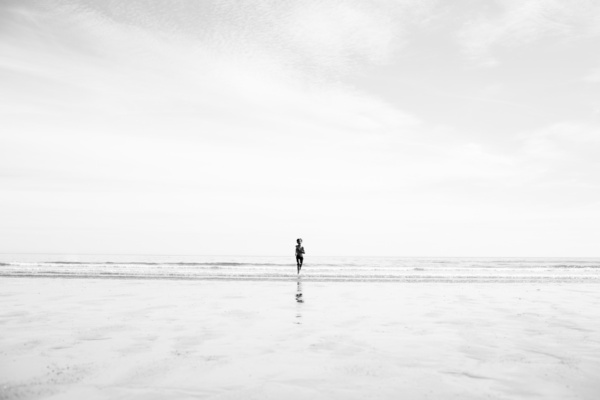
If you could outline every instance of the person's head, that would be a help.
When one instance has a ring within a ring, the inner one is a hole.
[[[298,238],[297,241],[298,244],[301,244],[302,243],[302,239],[300,238]]]

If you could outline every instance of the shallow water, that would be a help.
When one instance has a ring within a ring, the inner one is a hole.
[[[390,257],[307,257],[301,272],[302,279],[309,281],[391,281],[414,282],[600,282],[600,259],[596,258],[412,258]],[[0,256],[0,276],[85,278],[144,279],[225,280],[289,280],[297,278],[296,267],[293,257],[221,256],[154,256],[132,255],[45,255],[5,254]]]

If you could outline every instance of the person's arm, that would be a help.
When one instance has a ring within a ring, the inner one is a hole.
[[[301,253],[304,254],[305,252],[304,247],[301,248]]]

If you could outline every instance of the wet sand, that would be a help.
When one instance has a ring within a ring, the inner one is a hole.
[[[482,399],[596,399],[600,394],[600,285],[594,284],[476,283],[318,282],[270,281],[194,281],[90,279],[0,278],[0,399],[373,399]]]

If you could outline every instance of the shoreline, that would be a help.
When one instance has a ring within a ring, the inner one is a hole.
[[[112,280],[173,281],[215,281],[284,282],[294,282],[298,280],[309,282],[331,282],[386,283],[447,283],[454,284],[469,283],[528,284],[536,283],[543,284],[600,284],[600,276],[588,276],[584,277],[578,276],[568,277],[562,276],[558,277],[536,276],[479,276],[475,275],[467,276],[455,276],[447,278],[433,275],[393,277],[380,278],[382,277],[358,277],[349,275],[344,277],[314,277],[309,275],[297,276],[292,275],[280,277],[240,276],[161,276],[123,275],[93,275],[57,274],[6,274],[0,273],[0,278],[53,279],[89,279]]]

